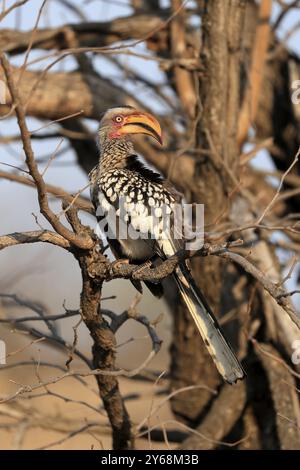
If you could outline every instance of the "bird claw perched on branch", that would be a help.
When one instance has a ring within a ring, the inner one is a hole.
[[[135,269],[132,274],[132,279],[137,279],[139,278],[135,276],[138,276],[144,272],[152,267],[152,263],[151,260],[148,260],[140,266]]]
[[[114,269],[117,269],[119,265],[120,266],[125,265],[131,264],[130,263],[129,259],[118,259],[114,261],[113,261],[110,266],[110,270],[113,274]]]

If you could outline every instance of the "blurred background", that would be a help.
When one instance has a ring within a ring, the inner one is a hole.
[[[100,416],[101,429],[92,426],[82,433],[77,431],[100,418],[95,411],[79,401],[85,401],[97,409],[99,401],[94,380],[89,376],[83,384],[73,379],[66,379],[50,389],[66,398],[52,396],[43,388],[38,392],[45,395],[31,400],[18,399],[11,407],[5,402],[0,410],[0,449],[37,448],[49,445],[56,449],[95,448],[109,448],[111,440],[106,416]],[[54,246],[41,243],[8,248],[0,252],[0,304],[1,318],[16,318],[34,313],[27,303],[42,309],[48,315],[61,314],[65,309],[78,309],[81,286],[80,270],[72,255]],[[91,143],[95,137],[99,107],[105,111],[109,104],[126,104],[147,103],[147,109],[159,116],[169,135],[173,118],[176,132],[180,133],[185,126],[178,98],[168,79],[168,70],[157,60],[149,60],[149,56],[156,54],[159,44],[147,44],[147,40],[133,44],[140,35],[135,33],[132,39],[110,41],[115,47],[122,43],[134,54],[122,54],[88,53],[94,73],[103,79],[103,88],[99,87],[98,108],[82,119],[80,132],[87,132]],[[27,58],[25,47],[23,52],[15,53],[13,48],[18,46],[18,35],[14,40],[6,31],[54,30],[67,24],[104,23],[138,14],[155,15],[156,2],[165,19],[174,11],[170,1],[148,2],[125,0],[49,0],[45,2],[31,0],[5,15],[0,24],[0,45],[8,53],[11,65],[18,68],[27,60],[26,71],[41,71],[56,59],[50,46],[45,48],[32,47]],[[28,114],[27,123],[33,137],[32,143],[36,158],[47,182],[73,194],[88,184],[87,170],[92,167],[88,144],[85,164],[83,150],[79,163],[78,154],[67,135],[63,135],[61,126],[42,109],[40,118],[37,103],[35,116]],[[142,423],[167,393],[167,383],[163,374],[157,384],[150,373],[168,374],[170,359],[169,353],[173,321],[167,302],[153,298],[146,289],[137,309],[153,321],[163,312],[156,329],[163,342],[161,351],[153,360],[143,380],[135,382],[125,378],[120,378],[120,386],[134,424]],[[0,326],[0,337],[7,345],[7,366],[21,362],[21,366],[1,369],[1,397],[18,390],[20,384],[31,384],[48,377],[59,375],[60,371],[47,367],[38,367],[39,361],[59,364],[63,367],[68,356],[66,347],[51,347],[42,341],[35,343],[31,335],[18,329],[18,324]],[[1,235],[17,231],[35,230],[50,227],[39,213],[36,190],[11,181],[0,179],[0,227]],[[151,349],[151,343],[144,328],[129,320],[117,334],[118,349],[117,365],[122,368],[131,369],[141,364]],[[19,132],[15,116],[0,119],[0,170],[26,176],[22,144],[18,138]],[[290,54],[298,58],[300,51],[300,9],[290,8],[276,29],[276,37]],[[120,313],[132,303],[137,293],[128,280],[117,280],[104,284],[103,297],[117,296],[103,301],[103,307]],[[267,148],[258,149],[249,164],[251,168],[270,174],[278,168]],[[184,7],[188,13],[187,30],[193,29],[196,37],[200,38],[201,14],[204,2],[184,1]],[[63,73],[79,70],[90,65],[79,62],[73,54],[51,66],[51,73]],[[167,401],[149,420],[153,426],[166,420],[169,429],[176,427],[170,405]],[[86,357],[90,357],[91,340],[85,324],[78,326],[78,348]],[[67,343],[72,344],[77,317],[72,317],[59,323],[59,333]],[[289,2],[272,1],[271,21],[273,27]],[[166,441],[152,443],[139,437],[136,445],[140,448],[166,448]],[[243,152],[248,152],[256,146],[251,140],[256,130],[255,126],[249,130],[249,137],[243,146]],[[297,288],[297,269],[284,284],[289,291]],[[95,220],[91,215],[81,212],[80,217],[84,223],[94,228]],[[61,210],[61,202],[50,195],[51,206],[58,214]],[[270,175],[265,179],[271,187],[278,187],[278,177]],[[284,264],[291,257],[277,247],[280,262]],[[47,334],[47,327],[39,322],[27,323],[38,328]],[[14,1],[1,1],[0,8],[7,10]],[[74,358],[73,369],[83,367],[80,358]],[[283,234],[274,232],[273,239],[286,240]],[[290,262],[283,266],[283,276],[289,272]],[[167,136],[167,143],[172,148],[176,142]],[[36,420],[36,427],[29,423],[29,414]],[[24,364],[33,360],[36,364],[33,368]],[[295,296],[294,301],[299,310],[299,296]],[[82,194],[89,198],[89,189],[84,189]],[[182,439],[188,431],[181,427]],[[168,442],[169,447],[177,447],[175,442]],[[74,100],[78,99],[74,90]]]

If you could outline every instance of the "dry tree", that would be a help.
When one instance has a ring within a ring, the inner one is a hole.
[[[277,32],[291,10],[298,11],[299,3],[264,0],[207,0],[189,1],[171,0],[166,8],[159,0],[129,2],[129,14],[104,22],[98,17],[91,21],[75,3],[60,1],[67,14],[78,16],[76,21],[45,28],[39,27],[47,2],[30,8],[37,20],[31,30],[0,27],[0,76],[5,85],[6,94],[0,106],[1,120],[17,120],[18,134],[9,136],[1,132],[0,142],[4,149],[12,141],[22,141],[27,175],[1,168],[0,177],[18,184],[30,186],[36,191],[40,211],[52,229],[4,234],[0,236],[0,249],[37,242],[49,243],[70,252],[80,267],[82,280],[81,301],[78,309],[50,316],[38,305],[7,294],[3,297],[31,310],[33,315],[1,319],[2,323],[16,326],[29,334],[34,342],[41,340],[68,348],[69,356],[65,367],[51,363],[39,364],[60,369],[60,374],[43,381],[37,376],[36,384],[18,386],[13,394],[1,397],[2,414],[23,420],[24,410],[11,408],[10,403],[41,389],[54,396],[51,385],[70,377],[83,384],[86,376],[94,376],[110,426],[114,450],[134,447],[134,437],[149,433],[168,442],[169,437],[183,449],[220,449],[232,442],[237,449],[300,449],[299,358],[296,341],[300,339],[300,318],[293,301],[300,290],[286,291],[285,282],[297,273],[300,248],[299,217],[299,105],[292,98],[292,82],[299,79],[299,58],[287,48],[287,41],[294,31],[279,40]],[[136,149],[183,193],[187,201],[205,204],[205,243],[196,253],[177,253],[157,266],[125,264],[110,261],[101,242],[90,227],[82,223],[79,211],[93,213],[92,204],[81,193],[70,194],[62,188],[47,184],[38,157],[32,150],[32,139],[67,139],[80,167],[87,173],[97,164],[98,151],[89,121],[98,121],[103,110],[122,104],[131,105],[156,114],[165,132],[165,147],[159,148],[149,140],[137,138]],[[138,309],[136,302],[119,315],[105,308],[101,301],[102,283],[117,278],[167,282],[166,295],[173,321],[173,330],[166,400],[170,401],[176,429],[171,432],[164,428],[147,430],[147,420],[133,428],[119,385],[119,376],[134,378],[143,371],[160,348],[161,342],[152,323]],[[184,257],[190,257],[195,279],[207,296],[247,372],[247,380],[232,386],[223,383],[185,309],[177,299],[175,288],[167,279]],[[136,370],[117,369],[116,364],[116,333],[131,318],[145,327],[152,341],[152,352]],[[164,80],[160,82],[122,60],[124,56],[152,63],[159,68]],[[74,427],[63,421],[53,425],[64,429],[65,436],[53,444],[58,445],[73,436],[94,429],[97,421]],[[83,321],[93,340],[91,359],[78,349],[77,327]],[[71,347],[58,332],[57,323],[69,317],[78,318]],[[276,168],[272,173],[252,167],[250,161],[262,150],[267,151]],[[27,1],[1,8],[0,21],[26,7]],[[28,130],[26,117],[36,117],[45,124],[36,134]],[[64,71],[51,70],[58,64],[68,60],[71,55],[77,67]],[[278,257],[279,248],[288,256],[288,273],[284,276]],[[49,201],[50,194],[62,202],[61,214],[55,213]],[[84,370],[71,369],[75,355],[86,365]],[[117,79],[104,67],[109,61],[118,72]],[[137,92],[142,87],[152,96],[149,101]],[[271,18],[272,4],[278,4],[278,14]],[[36,326],[37,320],[46,326],[47,334]],[[53,121],[56,125],[54,133],[46,130]],[[270,183],[269,176],[274,176],[276,184]],[[152,107],[158,103],[161,114]],[[9,363],[3,370],[15,367]],[[107,60],[99,65],[98,58]]]

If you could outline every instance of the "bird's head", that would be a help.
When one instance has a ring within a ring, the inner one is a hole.
[[[125,105],[124,107],[117,107],[109,109],[104,115],[100,122],[99,134],[100,142],[102,137],[113,139],[119,139],[126,138],[131,134],[145,134],[152,137],[162,145],[162,133],[160,125],[156,118],[150,114]]]

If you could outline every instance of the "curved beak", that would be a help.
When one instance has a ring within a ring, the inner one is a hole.
[[[126,117],[123,126],[117,131],[121,134],[144,134],[149,135],[152,137],[162,145],[162,132],[161,127],[159,123],[156,118],[154,118],[151,114],[142,112],[136,112]]]

